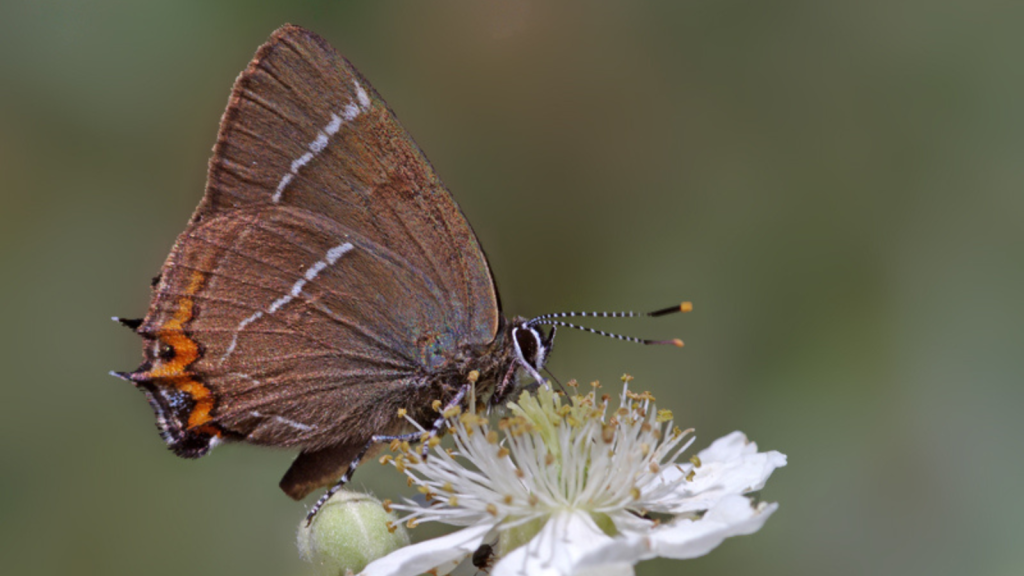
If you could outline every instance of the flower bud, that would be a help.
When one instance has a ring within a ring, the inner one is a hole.
[[[397,523],[395,515],[387,512],[380,501],[366,494],[343,490],[333,495],[318,512],[310,525],[304,519],[299,526],[297,540],[300,556],[314,565],[315,573],[322,576],[340,576],[349,571],[356,574],[372,561],[409,544],[409,537],[404,527]]]

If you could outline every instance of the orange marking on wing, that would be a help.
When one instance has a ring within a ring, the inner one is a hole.
[[[212,420],[211,412],[215,403],[210,389],[185,370],[199,358],[199,346],[184,331],[184,325],[193,318],[194,304],[192,296],[198,292],[205,277],[202,272],[193,271],[184,295],[178,299],[177,308],[172,316],[159,331],[157,336],[161,343],[174,349],[174,356],[171,360],[162,362],[147,374],[151,378],[164,380],[192,398],[195,404],[189,416],[188,429],[203,428],[199,431],[221,436],[221,431],[212,426],[203,426]]]

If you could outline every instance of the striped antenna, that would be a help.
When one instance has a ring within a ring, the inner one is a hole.
[[[684,343],[681,339],[659,340],[651,340],[617,334],[577,325],[557,320],[549,320],[551,319],[538,322],[531,321],[530,325],[548,325],[571,328],[595,334],[620,340],[649,345],[673,345],[679,347],[683,347]]]
[[[639,313],[631,311],[615,312],[565,312],[542,315],[531,319],[528,323],[529,325],[540,324],[547,324],[546,320],[557,318],[580,317],[613,318],[654,317],[658,317],[674,313],[685,312],[691,312],[693,308],[692,302],[683,302],[681,304],[645,313]]]
[[[650,312],[640,313],[631,311],[617,312],[565,312],[542,315],[528,321],[527,325],[548,325],[571,328],[615,339],[648,345],[673,345],[679,347],[685,345],[681,339],[660,340],[651,340],[617,334],[577,325],[559,320],[557,318],[578,317],[610,318],[657,317],[675,313],[692,311],[693,307],[691,302],[684,302],[678,305]]]

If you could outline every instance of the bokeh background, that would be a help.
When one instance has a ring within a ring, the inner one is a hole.
[[[430,157],[476,228],[490,256],[508,313],[662,307],[686,298],[696,304],[687,316],[597,324],[633,335],[685,338],[684,350],[642,348],[581,333],[561,332],[551,367],[556,376],[612,384],[626,371],[698,433],[698,446],[735,429],[790,458],[761,496],[782,506],[758,535],[730,540],[706,557],[685,563],[650,561],[637,574],[1024,575],[1023,479],[1024,331],[1024,4],[895,0],[855,2],[760,1],[638,2],[272,2],[6,0],[0,4],[0,367],[0,572],[7,574],[298,574],[293,532],[304,511],[276,487],[291,454],[230,445],[195,463],[178,459],[164,448],[142,395],[105,373],[138,364],[139,340],[107,318],[144,314],[152,278],[203,192],[206,162],[232,81],[272,30],[287,21],[322,33],[372,81]],[[392,496],[403,484],[391,470],[366,465],[353,484]]]

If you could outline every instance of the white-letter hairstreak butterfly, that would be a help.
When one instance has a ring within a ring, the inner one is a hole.
[[[570,313],[506,320],[486,257],[472,229],[425,157],[367,81],[321,37],[290,24],[276,30],[235,83],[210,162],[206,193],[154,282],[152,302],[144,320],[118,320],[143,337],[144,362],[135,372],[114,374],[134,383],[147,396],[163,439],[179,457],[200,458],[223,439],[301,450],[279,485],[296,500],[320,487],[344,484],[368,451],[381,441],[418,438],[398,409],[436,433],[442,424],[433,405],[453,406],[465,403],[471,380],[493,406],[502,403],[516,388],[520,368],[539,382],[557,326],[579,327],[556,319],[567,316],[636,316],[632,313]],[[686,304],[648,314],[656,316],[690,309]],[[683,345],[679,340],[651,341],[615,336],[636,342]]]

